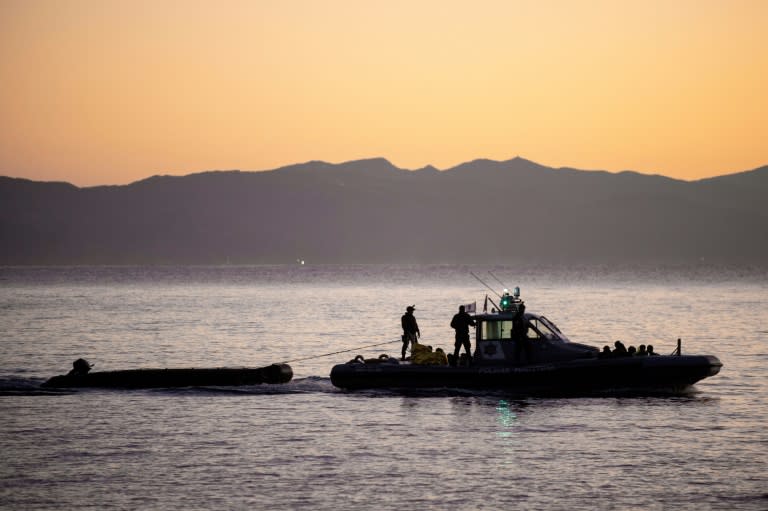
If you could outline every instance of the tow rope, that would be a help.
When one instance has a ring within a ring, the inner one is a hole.
[[[344,353],[357,350],[379,346],[396,342],[403,342],[399,339],[397,340],[392,340],[380,343],[369,345],[356,347],[354,348],[318,355],[302,358],[290,360],[281,363],[287,364],[293,362],[308,360],[338,354]]]

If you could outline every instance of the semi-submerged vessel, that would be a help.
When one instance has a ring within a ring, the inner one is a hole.
[[[632,353],[633,348],[626,349],[619,340],[614,351],[608,347],[601,349],[571,341],[554,323],[542,315],[526,311],[517,287],[512,295],[506,291],[500,297],[500,304],[489,312],[471,314],[475,324],[475,341],[473,355],[462,360],[445,361],[448,357],[421,357],[427,363],[416,363],[413,355],[405,361],[383,355],[379,358],[366,360],[359,356],[349,362],[335,365],[329,374],[333,385],[343,389],[412,389],[435,388],[458,389],[499,389],[523,395],[585,395],[607,393],[682,393],[702,379],[716,375],[723,365],[715,355],[683,355],[680,339],[672,355],[659,355],[643,346],[638,353]]]
[[[177,368],[155,369],[136,369],[90,372],[92,366],[87,360],[80,358],[73,363],[73,368],[68,374],[55,376],[43,383],[41,387],[52,388],[109,388],[134,389],[192,387],[241,386],[263,384],[279,384],[289,382],[293,376],[292,368],[288,364],[280,363],[258,368],[225,367],[219,368]]]

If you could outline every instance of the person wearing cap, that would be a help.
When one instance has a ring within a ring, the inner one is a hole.
[[[401,323],[403,331],[402,340],[403,344],[402,349],[402,359],[405,359],[407,349],[410,343],[415,343],[420,336],[420,331],[416,319],[414,315],[415,305],[411,305],[406,308],[406,313],[401,318]]]

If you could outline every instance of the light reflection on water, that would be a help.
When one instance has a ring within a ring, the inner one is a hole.
[[[768,382],[765,369],[768,296],[765,273],[643,271],[610,273],[584,269],[567,270],[494,268],[492,273],[521,287],[529,309],[547,314],[572,340],[600,347],[620,338],[628,344],[652,343],[662,353],[672,352],[679,336],[685,352],[714,353],[725,363],[723,371],[684,396],[552,399],[511,397],[499,392],[344,392],[333,388],[327,376],[333,363],[399,351],[399,318],[405,306],[414,302],[425,341],[434,346],[452,347],[452,332],[448,324],[457,304],[483,300],[486,290],[463,267],[317,267],[265,267],[0,269],[0,380],[6,391],[0,398],[0,440],[5,460],[0,467],[0,509],[161,508],[399,509],[403,506],[442,509],[587,509],[765,509],[768,466]],[[141,367],[262,366],[276,361],[308,358],[293,365],[295,380],[285,386],[243,388],[35,393],[44,378],[64,372],[82,355],[102,370]],[[357,347],[388,341],[392,344],[364,350]],[[326,357],[318,356],[349,349],[348,353]]]
[[[503,399],[499,401],[497,408],[499,425],[500,429],[498,433],[499,437],[506,438],[512,436],[511,430],[517,419],[516,414],[511,410],[509,402]]]

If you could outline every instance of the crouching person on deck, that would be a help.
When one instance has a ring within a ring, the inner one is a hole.
[[[69,371],[68,376],[76,376],[85,375],[91,370],[92,366],[86,359],[80,358],[73,362],[73,369]]]
[[[420,365],[448,365],[448,360],[446,355],[441,348],[437,348],[437,350],[433,351],[431,346],[423,345],[424,344],[414,343],[412,349],[411,360],[413,364]]]

